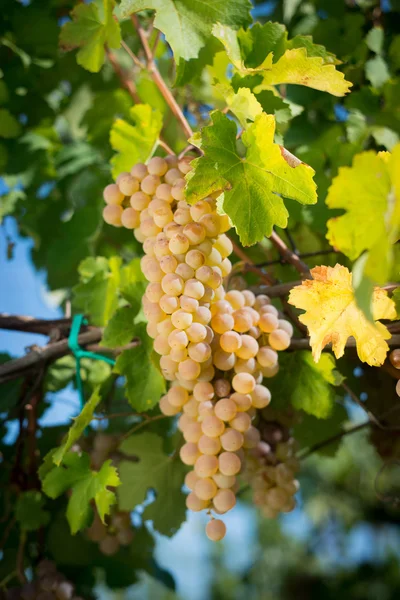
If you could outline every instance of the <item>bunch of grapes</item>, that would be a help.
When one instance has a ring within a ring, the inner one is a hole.
[[[65,578],[62,574],[58,572],[55,564],[48,560],[42,560],[37,567],[35,580],[26,584],[19,588],[12,588],[5,593],[5,600],[84,600],[74,594],[74,585]]]
[[[99,549],[104,555],[111,556],[117,553],[121,546],[128,546],[132,543],[134,536],[134,531],[129,512],[121,511],[113,506],[111,515],[107,519],[107,524],[103,523],[97,511],[95,510],[94,518],[90,526],[86,531],[87,537],[92,541],[98,543]],[[100,469],[104,462],[111,458],[114,464],[118,464],[118,456],[116,452],[119,442],[119,437],[103,432],[97,432],[94,438],[92,447],[89,452],[91,459],[92,466],[97,469]]]
[[[296,507],[295,495],[299,488],[299,482],[294,478],[299,469],[299,462],[295,455],[298,448],[295,439],[291,437],[289,428],[296,415],[283,411],[278,411],[269,406],[258,415],[258,429],[260,433],[261,439],[253,448],[246,450],[246,465],[244,477],[252,488],[254,503],[261,508],[263,515],[268,518],[276,518],[280,512],[290,512]]]
[[[141,263],[143,273],[149,282],[143,300],[144,311],[148,321],[147,332],[154,340],[154,349],[160,356],[160,366],[164,376],[171,384],[169,391],[160,401],[160,410],[169,417],[180,413],[179,426],[186,441],[180,452],[182,462],[193,467],[185,481],[191,491],[187,499],[187,506],[192,510],[212,510],[219,514],[225,513],[235,505],[235,484],[244,459],[243,448],[253,448],[259,440],[259,433],[251,424],[257,410],[267,406],[271,398],[270,392],[262,383],[264,377],[272,377],[278,370],[278,351],[288,348],[293,331],[290,323],[282,319],[266,295],[256,297],[250,290],[225,292],[223,281],[231,271],[232,244],[226,233],[230,227],[229,217],[217,214],[215,198],[208,197],[191,206],[184,201],[185,175],[191,170],[190,160],[169,156],[165,159],[154,156],[147,165],[137,163],[129,173],[123,173],[103,191],[105,200],[104,218],[108,223],[133,229],[135,237],[142,243],[145,254]],[[226,526],[220,519],[212,519],[205,530],[211,540],[223,539]]]

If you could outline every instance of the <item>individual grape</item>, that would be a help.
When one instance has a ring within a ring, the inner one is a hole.
[[[212,519],[207,523],[206,528],[206,534],[208,538],[212,541],[218,541],[222,540],[225,536],[226,532],[226,527],[222,520],[216,519]]]
[[[204,325],[197,322],[193,322],[185,331],[189,341],[193,343],[197,343],[201,342],[205,340],[207,336],[207,331]]]
[[[197,269],[203,265],[205,261],[205,257],[203,253],[197,250],[192,249],[194,250],[189,250],[187,254],[185,259],[187,264],[193,269]]]
[[[199,300],[203,297],[204,293],[204,285],[199,281],[195,279],[190,279],[186,281],[184,288],[184,294],[192,298]]]
[[[220,438],[216,437],[210,437],[203,434],[198,441],[198,446],[199,450],[202,454],[209,455],[215,455],[219,453],[221,449],[221,445]]]
[[[175,272],[182,277],[183,280],[186,281],[193,279],[195,273],[193,269],[188,265],[185,263],[180,263],[177,267]]]
[[[174,386],[169,389],[168,395],[168,400],[172,406],[182,407],[189,400],[189,396],[188,391],[184,388],[180,386]]]
[[[236,454],[232,452],[224,451],[219,455],[218,460],[218,467],[220,472],[225,475],[230,476],[236,475],[240,471],[241,467],[241,462],[239,458]]]
[[[226,489],[231,488],[235,485],[236,481],[236,477],[234,476],[230,476],[224,475],[221,473],[217,472],[213,477],[213,478],[217,485],[219,489]]]
[[[167,255],[160,258],[160,267],[164,274],[173,273],[175,273],[176,269],[178,265],[177,261],[175,257],[171,255]]]
[[[107,205],[112,206],[121,205],[124,199],[124,195],[116,184],[111,184],[106,186],[103,192],[103,196],[105,201]]]
[[[181,179],[177,179],[171,188],[171,194],[172,198],[178,201],[183,201],[185,197],[185,184],[186,184],[185,180]]]
[[[267,305],[265,305],[259,310],[260,314],[264,314],[267,313],[276,316],[277,318],[279,314],[277,309],[276,308],[276,307],[271,304]]]
[[[232,330],[234,325],[234,319],[232,315],[228,314],[217,313],[212,317],[211,322],[211,326],[216,333],[223,334],[228,331]]]
[[[253,325],[253,319],[251,313],[244,308],[237,310],[233,313],[234,321],[234,328],[233,326],[234,331],[241,333],[246,333]]]
[[[239,450],[243,446],[244,440],[243,434],[235,429],[227,428],[221,436],[220,438],[221,444],[223,449],[230,452],[235,452]]]
[[[198,378],[200,382],[201,381],[204,381],[209,382],[213,380],[215,375],[215,370],[212,365],[207,365],[207,362],[201,365],[201,372]]]
[[[168,164],[165,159],[164,159],[160,157],[154,157],[149,160],[149,161],[147,165],[147,169],[150,175],[161,176],[165,175],[168,169]]]
[[[257,366],[256,360],[254,358],[250,358],[246,360],[242,359],[237,359],[234,368],[235,373],[241,373],[243,372],[253,374],[255,373]]]
[[[400,398],[400,379],[399,379],[396,384],[396,393]]]
[[[196,422],[193,418],[188,415],[185,414],[181,414],[178,421],[178,427],[180,431],[182,431],[190,424],[194,422]]]
[[[235,495],[231,489],[220,489],[213,497],[213,504],[216,509],[222,514],[226,513],[234,507],[236,503],[236,499]]]
[[[233,309],[236,310],[243,308],[245,304],[245,299],[241,291],[237,290],[230,290],[230,291],[226,293],[225,298],[226,301],[230,303]]]
[[[190,222],[185,225],[183,231],[184,235],[189,239],[191,245],[199,245],[205,240],[206,236],[206,231],[204,227],[199,223]],[[199,267],[203,265],[205,261],[204,253],[202,253],[204,260],[197,266]],[[190,212],[189,215],[190,218]]]
[[[124,196],[130,196],[139,190],[139,181],[131,175],[127,173],[118,181],[118,186],[120,190]]]
[[[119,542],[116,536],[108,535],[106,537],[99,542],[99,548],[102,553],[108,556],[112,556],[112,555],[116,554],[119,549]]]
[[[251,391],[252,404],[255,408],[260,409],[265,408],[270,403],[271,399],[271,394],[269,390],[265,386],[257,384],[252,392]]]
[[[199,221],[202,216],[210,213],[212,209],[210,204],[205,200],[203,200],[199,201],[190,207],[190,213],[192,218],[195,222]]]
[[[177,168],[173,168],[168,170],[164,177],[165,177],[165,180],[168,184],[173,185],[177,182],[176,181],[182,178],[182,174]]]
[[[154,282],[148,284],[145,295],[149,300],[151,302],[155,303],[159,302],[163,294],[163,291],[159,282]]]
[[[194,387],[193,391],[193,395],[196,400],[200,402],[211,400],[214,396],[214,388],[212,384],[208,382],[198,382]]]
[[[228,353],[235,352],[241,347],[242,343],[241,336],[235,331],[227,331],[221,335],[220,341],[220,345],[223,350]]]
[[[266,502],[272,509],[279,510],[286,504],[289,498],[288,493],[282,488],[278,487],[274,487],[266,492]]]
[[[189,381],[193,381],[199,377],[201,370],[200,365],[192,359],[188,358],[179,364],[178,370],[180,375],[185,379]]]
[[[199,402],[198,411],[199,416],[204,419],[207,416],[213,416],[214,414],[214,410],[213,405],[211,401],[201,401],[203,402]]]
[[[194,512],[198,512],[207,508],[208,504],[208,502],[204,500],[201,500],[194,492],[190,492],[186,499],[186,505],[188,509]]]
[[[178,208],[175,210],[174,215],[174,221],[180,225],[184,226],[189,223],[191,219],[190,214],[190,212],[185,204],[185,206],[179,206],[179,204],[178,203]]]
[[[195,486],[199,478],[193,470],[191,470],[186,474],[184,482],[186,486],[187,487],[192,491],[194,491]]]
[[[193,315],[181,309],[177,309],[171,316],[171,321],[174,326],[178,329],[183,330],[188,328],[192,323],[193,319]]]
[[[232,428],[238,431],[243,433],[245,432],[250,428],[251,424],[251,419],[248,413],[246,412],[238,412],[234,418],[229,423]]]
[[[275,350],[284,350],[288,348],[290,344],[290,337],[288,333],[283,330],[277,329],[270,334],[268,340],[271,347]]]
[[[205,435],[209,437],[219,437],[224,433],[225,426],[222,420],[216,416],[206,416],[202,423],[202,430]]]
[[[255,388],[256,383],[254,378],[251,374],[243,373],[238,373],[233,377],[232,382],[232,386],[235,391],[239,393],[244,394],[251,393]]]
[[[263,313],[260,317],[258,324],[258,325],[262,332],[266,333],[270,333],[277,329],[279,325],[278,319],[275,315],[268,313]]]
[[[173,330],[174,332],[174,328],[169,317],[169,315],[167,315],[165,319],[161,321],[157,324],[157,332],[164,335],[168,336]]]
[[[233,368],[235,364],[236,358],[234,353],[227,353],[222,350],[217,350],[214,354],[213,358],[213,362],[215,366],[219,369],[223,371],[228,371]]]
[[[400,349],[396,349],[392,351],[391,351],[389,355],[389,359],[391,363],[396,369],[400,369]]]
[[[257,354],[257,360],[262,367],[273,367],[278,361],[278,355],[276,351],[266,346],[262,346],[259,350]]]
[[[247,359],[254,358],[257,354],[259,350],[259,345],[256,339],[251,336],[247,334],[241,336],[242,343],[240,347],[236,352],[236,356],[239,358],[247,360]]]
[[[132,208],[130,207],[125,209],[124,209],[121,215],[121,222],[124,227],[128,229],[133,229],[139,226],[140,224],[139,213]]]
[[[138,180],[141,181],[145,178],[148,173],[148,170],[146,165],[142,163],[137,163],[137,164],[133,166],[130,172],[130,174]]]
[[[178,305],[178,301],[177,297],[173,296],[169,296],[166,294],[161,297],[159,301],[160,307],[166,314],[172,315],[177,309]],[[175,326],[174,322],[173,325]]]
[[[199,308],[195,311],[194,316],[194,321],[206,326],[210,322],[211,318],[211,314],[209,309],[205,306],[199,306]],[[207,330],[210,331],[210,329]]]
[[[279,365],[277,362],[274,366],[270,367],[263,367],[262,369],[262,373],[264,377],[269,378],[273,377],[278,373],[279,369]]]
[[[160,185],[161,181],[159,177],[154,175],[147,175],[141,182],[140,184],[141,190],[145,193],[149,195],[153,195],[155,192],[158,186]]]
[[[193,418],[197,417],[199,413],[199,408],[198,403],[192,396],[188,401],[183,407],[183,411],[189,416]]]
[[[230,398],[235,402],[237,407],[237,411],[242,412],[247,412],[250,408],[252,404],[252,400],[250,395],[248,394],[242,394],[236,392],[232,394]]]
[[[189,241],[187,237],[182,233],[177,233],[169,240],[169,248],[171,253],[175,255],[184,254],[188,251],[189,247]]]
[[[184,284],[183,279],[179,275],[170,273],[163,276],[161,282],[161,286],[165,294],[173,296],[178,296],[182,293]]]
[[[217,493],[218,489],[216,484],[214,480],[209,477],[200,478],[195,485],[194,493],[202,500],[206,500],[207,501],[212,499]]]
[[[207,344],[203,342],[198,342],[200,343],[195,343],[189,344],[188,349],[188,353],[190,358],[199,363],[202,363],[209,359],[211,355],[211,347]]]
[[[194,466],[200,455],[197,444],[189,442],[183,445],[180,449],[180,457],[183,463],[190,466]]]
[[[104,207],[103,212],[103,218],[106,223],[113,226],[120,227],[122,224],[122,218],[123,210],[122,206],[109,204]]]
[[[154,339],[153,346],[154,350],[159,354],[164,356],[169,354],[170,352],[170,347],[168,341],[168,339],[163,336],[159,335],[157,335]]]
[[[178,168],[184,175],[188,173],[192,170],[192,167],[190,163],[191,162],[191,158],[189,157],[185,157],[181,159],[178,164]]]
[[[210,477],[216,473],[218,469],[219,461],[216,456],[210,455],[202,455],[197,458],[195,465],[195,471],[198,476],[202,478],[206,477]]]
[[[237,411],[237,407],[234,401],[229,398],[225,398],[220,400],[216,403],[214,408],[216,417],[217,417],[223,421],[231,421],[236,415]]]

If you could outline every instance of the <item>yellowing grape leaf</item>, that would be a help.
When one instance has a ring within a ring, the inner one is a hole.
[[[111,48],[119,48],[121,44],[121,35],[119,23],[113,18],[113,11],[116,4],[114,0],[94,0],[89,4],[82,3],[76,6],[71,13],[72,21],[67,23],[62,27],[60,35],[60,45],[65,50],[70,50],[78,47],[80,48],[77,54],[77,62],[86,69],[92,72],[99,72],[104,62],[105,52],[104,48],[106,44]]]
[[[335,66],[339,61],[322,46],[313,44],[312,39],[306,36],[297,36],[289,41],[284,27],[279,24],[269,22],[262,26],[257,24],[245,32],[241,31],[237,32],[225,25],[217,24],[213,27],[213,34],[224,46],[231,61],[236,69],[241,75],[252,74],[259,74],[263,76],[263,80],[257,90],[259,91],[272,85],[287,84],[302,85],[330,93],[336,96],[345,96],[352,84],[346,81],[343,74]]]
[[[154,26],[165,34],[166,39],[173,51],[176,63],[179,64],[181,58],[187,61],[197,57],[201,48],[205,46],[211,35],[212,26],[218,21],[235,29],[245,26],[251,22],[249,11],[251,7],[249,0],[185,0],[122,0],[120,7],[120,14],[124,17],[136,12],[147,9],[156,11]]]
[[[388,346],[385,340],[392,336],[384,325],[377,321],[381,319],[396,319],[396,312],[394,303],[387,295],[386,291],[376,288],[373,293],[372,308],[374,323],[369,322],[356,304],[352,284],[352,275],[346,267],[336,264],[334,268],[325,266],[315,267],[311,272],[313,279],[304,281],[301,285],[292,289],[289,296],[289,303],[298,308],[307,311],[298,318],[308,327],[313,356],[315,361],[319,360],[322,350],[327,344],[332,343],[332,349],[336,357],[340,358],[344,353],[344,348],[349,337],[354,337],[356,341],[357,352],[360,360],[372,366],[380,366],[384,362],[388,350]]]
[[[216,191],[224,191],[222,206],[223,210],[230,218],[244,245],[251,245],[270,235],[274,226],[287,227],[288,213],[281,196],[295,200],[303,204],[313,204],[317,201],[316,186],[313,180],[314,170],[304,163],[292,167],[286,160],[279,145],[274,143],[275,119],[272,115],[263,114],[256,116],[255,121],[243,132],[242,140],[247,153],[243,158],[238,151],[236,138],[237,130],[235,123],[222,113],[215,111],[212,116],[213,125],[203,128],[200,139],[197,135],[193,141],[200,146],[205,155],[193,161],[194,168],[187,177],[187,200],[193,203]]]
[[[122,119],[117,119],[112,126],[110,133],[110,140],[111,146],[119,153],[111,158],[112,172],[114,179],[122,172],[129,171],[136,162],[146,162],[151,156],[157,143],[160,132],[162,128],[162,116],[159,110],[153,109],[150,105],[144,104],[137,104],[130,109],[130,116],[134,124],[131,124]]]
[[[389,279],[394,257],[394,243],[399,239],[400,231],[400,143],[393,150],[392,155],[386,152],[376,153],[372,151],[362,153],[356,156],[351,167],[341,167],[329,190],[326,202],[329,208],[346,210],[346,214],[330,219],[327,224],[328,229],[327,238],[331,245],[341,251],[352,260],[357,259],[363,252],[368,251],[360,260],[356,270],[361,272],[359,278],[360,285],[364,285],[367,278],[371,285],[384,283]]]
[[[257,115],[261,114],[263,112],[263,108],[254,95],[248,88],[243,87],[238,89],[237,93],[234,92],[233,88],[227,85],[217,84],[215,87],[218,92],[224,99],[231,112],[236,116],[242,126],[246,127],[248,121],[254,121]]]

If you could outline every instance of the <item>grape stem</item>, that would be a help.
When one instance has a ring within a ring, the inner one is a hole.
[[[155,46],[151,50],[148,40],[148,36],[145,30],[143,29],[137,16],[134,13],[131,17],[132,22],[136,30],[142,45],[146,59],[147,65],[147,69],[171,110],[180,124],[184,132],[187,139],[193,135],[193,132],[180,107],[162,77],[158,69],[154,59],[154,52]]]

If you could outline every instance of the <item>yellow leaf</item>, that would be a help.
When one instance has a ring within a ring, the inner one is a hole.
[[[332,343],[332,349],[336,357],[340,358],[344,353],[344,348],[349,337],[354,337],[356,341],[357,352],[360,360],[372,366],[380,366],[384,361],[389,348],[385,340],[392,337],[387,329],[378,319],[396,319],[395,305],[384,290],[375,287],[372,300],[372,312],[375,323],[369,322],[356,304],[352,284],[352,275],[346,267],[336,264],[334,268],[325,266],[315,267],[311,272],[313,279],[304,281],[301,285],[292,289],[289,298],[289,303],[298,308],[307,311],[298,318],[308,327],[314,360],[318,362],[323,349],[327,344]]]
[[[269,55],[261,66],[263,77],[262,85],[277,85],[282,83],[302,85],[326,92],[336,96],[344,96],[349,90],[352,84],[345,80],[344,74],[337,70],[333,64],[326,64],[322,57],[314,57],[308,56],[305,48],[288,49],[281,58],[275,63],[273,63],[273,52]]]

